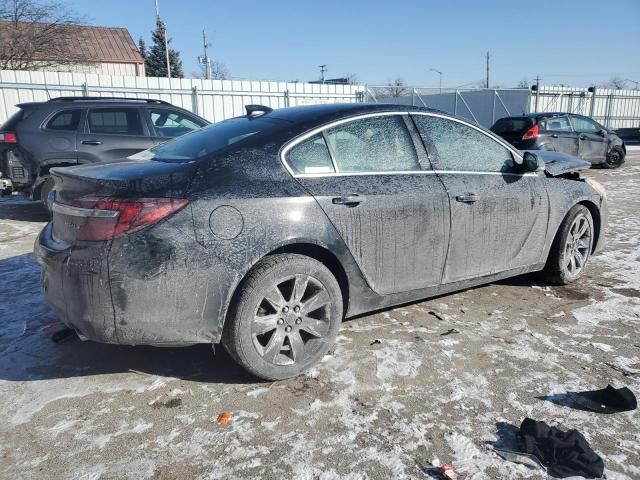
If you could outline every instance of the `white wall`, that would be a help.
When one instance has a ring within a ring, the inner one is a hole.
[[[541,86],[539,99],[537,101],[537,110],[541,112],[571,112],[593,117],[597,121],[609,128],[627,128],[640,127],[640,90],[617,90],[596,88],[595,96],[585,88]],[[530,100],[530,111],[536,111],[536,95],[533,91]]]
[[[318,103],[357,102],[365,87],[357,85],[335,85],[239,80],[210,80],[104,75],[80,73],[28,71],[0,71],[0,122],[4,122],[16,109],[15,105],[22,102],[41,101],[60,96],[113,96],[135,98],[152,98],[164,100],[196,113],[213,122],[245,114],[244,104],[260,104],[276,108]]]

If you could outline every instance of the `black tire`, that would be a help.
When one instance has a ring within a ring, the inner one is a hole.
[[[51,177],[47,177],[42,184],[40,188],[40,199],[43,205],[49,214],[51,214],[51,210],[52,206],[49,200],[49,193],[53,190],[55,183],[54,179]]]
[[[542,279],[552,284],[564,285],[575,281],[582,276],[585,270],[593,248],[594,234],[594,225],[592,216],[588,208],[582,205],[575,205],[568,212],[560,226],[553,243],[544,269],[541,273]],[[584,226],[584,233],[581,232]]]
[[[245,369],[256,376],[266,380],[278,380],[298,376],[322,359],[334,342],[343,318],[342,294],[338,283],[328,268],[314,259],[298,254],[279,254],[266,257],[255,266],[244,280],[229,312],[223,334],[222,343],[233,358]]]
[[[619,146],[615,146],[607,153],[605,161],[602,165],[605,168],[612,169],[617,168],[624,163],[625,159],[625,154],[623,149]]]

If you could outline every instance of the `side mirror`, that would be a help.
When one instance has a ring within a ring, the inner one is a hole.
[[[528,151],[524,153],[523,162],[523,167],[526,172],[531,172],[542,171],[544,168],[544,163],[542,159],[536,154],[532,152]]]
[[[598,131],[598,135],[599,134],[602,136],[606,136],[609,132],[605,129],[603,128]]]

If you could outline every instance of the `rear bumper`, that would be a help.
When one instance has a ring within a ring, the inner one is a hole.
[[[65,325],[76,330],[86,338],[105,343],[119,343],[115,326],[113,307],[110,296],[109,279],[107,263],[109,244],[105,243],[70,249],[55,242],[51,236],[51,222],[38,235],[34,248],[35,257],[42,267],[41,284],[46,301]]]
[[[219,266],[204,270],[193,254],[198,251],[198,245],[188,237],[181,239],[181,233],[169,221],[145,231],[130,235],[123,235],[111,242],[89,242],[71,247],[57,242],[51,237],[52,223],[48,224],[39,235],[34,248],[35,257],[42,267],[41,285],[45,299],[63,323],[92,341],[128,345],[192,345],[196,343],[216,343],[220,337],[218,329],[222,317],[221,304],[227,291],[220,286],[231,281],[225,278],[233,273]],[[190,239],[189,244],[176,248],[173,242]],[[190,217],[190,212],[185,211],[176,214]],[[217,277],[219,283],[210,280]]]

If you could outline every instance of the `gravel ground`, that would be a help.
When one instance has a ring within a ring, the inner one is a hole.
[[[0,398],[4,413],[0,425],[0,478],[129,478],[252,478],[341,479],[428,478],[420,469],[435,463],[451,463],[474,479],[547,478],[544,473],[502,460],[492,450],[494,443],[510,445],[515,429],[526,416],[568,429],[577,428],[604,459],[610,479],[640,479],[640,420],[637,412],[605,415],[576,410],[537,398],[572,391],[602,388],[608,383],[640,391],[640,154],[634,153],[620,170],[586,172],[603,183],[609,192],[611,215],[607,249],[592,260],[586,276],[576,284],[558,288],[539,283],[529,275],[346,321],[335,346],[318,367],[305,376],[276,383],[260,383],[237,368],[222,349],[200,346],[181,349],[109,346],[73,339],[61,344],[52,343],[43,328],[56,319],[44,304],[39,289],[39,268],[31,254],[33,241],[46,220],[37,204],[14,198],[0,199]],[[221,411],[233,414],[227,424],[216,422]]]

